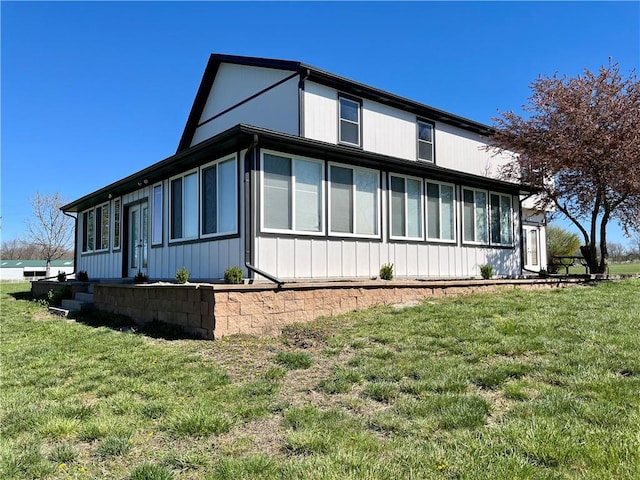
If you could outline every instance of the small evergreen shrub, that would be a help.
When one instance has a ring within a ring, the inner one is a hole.
[[[85,270],[77,272],[76,277],[77,280],[83,282],[88,282],[89,280],[88,274],[87,271],[83,271]]]
[[[59,271],[57,275],[57,278],[58,282],[66,282],[67,280],[67,276],[65,272],[61,271]]]
[[[146,283],[149,281],[149,277],[145,274],[140,271],[139,271],[134,278],[134,283],[139,284]]]
[[[189,272],[186,268],[182,267],[183,268],[178,269],[175,275],[175,279],[177,283],[182,284],[183,284],[187,283],[190,277],[190,273]]]
[[[389,263],[385,264],[383,264],[380,269],[380,278],[384,280],[392,280],[393,278],[393,264]]]
[[[489,279],[493,277],[494,275],[494,268],[489,264],[485,264],[480,267],[480,272],[483,279]]]
[[[224,277],[225,283],[230,284],[242,284],[242,277],[243,271],[238,267],[228,267],[224,273]]]

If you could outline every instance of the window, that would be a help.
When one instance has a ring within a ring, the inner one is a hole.
[[[343,97],[339,97],[339,142],[357,146],[361,146],[360,137],[361,115],[361,104],[357,101],[349,99]]]
[[[455,241],[455,190],[453,185],[429,182],[426,183],[427,193],[427,237],[430,240],[447,241]]]
[[[391,238],[406,238],[421,239],[423,235],[422,194],[422,180],[390,175],[390,186]]]
[[[430,162],[434,162],[434,124],[419,120],[417,123],[417,132],[418,146],[417,144],[418,159]]]
[[[113,243],[113,250],[117,250],[120,248],[121,222],[121,199],[116,199],[114,202],[114,222],[113,226],[114,230]]]
[[[204,166],[201,172],[201,229],[202,235],[219,235],[237,233],[237,169],[235,157]]]
[[[198,237],[198,173],[194,171],[183,176],[171,179],[170,182],[170,240],[176,240],[192,239]]]
[[[463,189],[463,242],[488,244],[487,204],[487,191],[467,189]]]
[[[262,229],[268,231],[287,231],[303,233],[317,233],[323,231],[323,207],[322,180],[324,176],[323,163],[315,160],[288,157],[264,152],[262,159]]]
[[[509,195],[490,193],[490,218],[491,244],[500,245],[513,245],[512,209],[512,197]]]
[[[109,246],[110,227],[109,212],[109,205],[108,203],[83,212],[83,235],[82,252],[101,251],[108,250]]]
[[[152,209],[152,244],[155,245],[162,244],[163,240],[163,187],[161,183],[153,186]]]
[[[379,196],[379,171],[330,165],[330,232],[333,234],[374,237],[379,236],[379,218],[378,214]]]

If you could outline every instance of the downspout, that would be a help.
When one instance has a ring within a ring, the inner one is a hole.
[[[244,163],[244,181],[245,203],[245,266],[249,272],[258,274],[266,278],[277,285],[277,288],[281,288],[284,282],[276,277],[255,267],[251,264],[252,260],[252,243],[254,235],[253,226],[253,215],[252,186],[251,177],[255,169],[256,149],[259,138],[257,134],[254,134],[252,141],[245,154]]]

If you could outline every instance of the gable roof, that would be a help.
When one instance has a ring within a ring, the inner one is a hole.
[[[485,136],[491,135],[494,130],[486,125],[376,88],[325,71],[310,65],[295,61],[220,54],[211,54],[206,67],[199,87],[178,146],[177,153],[187,149],[191,144],[203,112],[220,65],[224,63],[290,71],[300,75],[301,80],[309,80],[361,98],[365,98],[400,109],[431,120],[439,121]]]

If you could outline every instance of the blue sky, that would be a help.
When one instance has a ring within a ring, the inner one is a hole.
[[[539,75],[566,74],[572,76],[607,63],[610,57],[620,63],[623,73],[640,67],[640,2],[567,2],[563,3],[459,2],[252,3],[175,2],[1,2],[2,241],[24,236],[26,218],[32,213],[29,201],[36,193],[58,192],[71,201],[174,154],[210,52],[297,60],[489,125],[499,111],[518,110],[530,95],[529,84]],[[610,241],[625,242],[617,228],[612,230]]]

